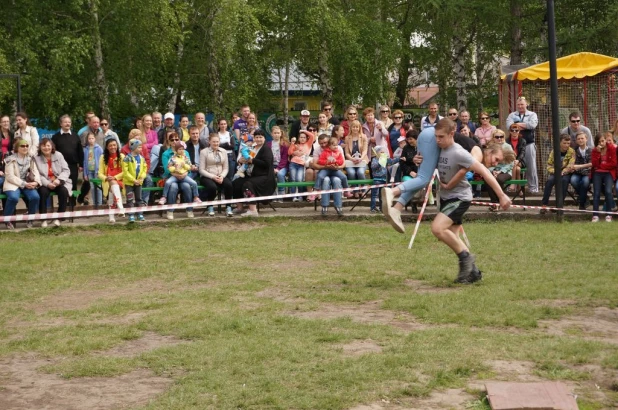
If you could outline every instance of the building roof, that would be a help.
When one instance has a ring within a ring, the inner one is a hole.
[[[407,96],[404,106],[412,105],[416,105],[420,106],[425,104],[439,93],[439,86],[426,86],[416,87],[409,90]]]

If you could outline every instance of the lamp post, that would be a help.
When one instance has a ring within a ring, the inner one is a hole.
[[[14,78],[16,79],[17,91],[17,112],[18,112],[22,111],[21,96],[21,75],[19,74],[0,74],[0,78]]]

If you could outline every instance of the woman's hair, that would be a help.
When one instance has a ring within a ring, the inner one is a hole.
[[[493,140],[497,134],[499,134],[503,136],[506,136],[505,132],[502,130],[498,128],[496,128],[496,129],[492,131],[491,136],[491,140]]]
[[[18,117],[20,117],[26,120],[26,124],[31,126],[32,125],[29,119],[29,118],[25,112],[21,111],[22,112],[17,112],[15,115],[16,119]]]
[[[104,155],[104,161],[106,165],[109,161],[110,157],[109,146],[112,142],[117,144],[116,140],[114,138],[110,138],[105,142]],[[117,150],[116,153],[119,157],[119,151],[120,147],[117,146]]]
[[[352,130],[351,132],[353,126],[358,126],[359,128],[359,134],[362,134],[362,127],[360,121],[356,120],[354,120],[349,123],[350,134],[352,132]],[[349,133],[348,135],[350,135]]]
[[[340,128],[344,128],[340,125],[334,125],[331,133],[331,137],[336,137],[336,134],[339,129]]]
[[[349,121],[348,119],[349,111],[352,110],[356,111],[358,114],[358,109],[353,105],[349,105],[345,112],[345,119]],[[357,117],[358,119],[358,116]]]
[[[271,135],[273,130],[279,130],[281,133],[281,135],[279,143],[282,146],[288,146],[290,145],[288,137],[286,132],[278,126],[273,126],[271,129]]]
[[[418,135],[419,135],[418,131],[415,129],[409,129],[406,133],[406,139],[409,138],[413,138],[416,140],[418,139]]]
[[[178,138],[179,138],[178,134],[174,131],[167,131],[164,140],[163,145],[162,143],[164,149],[166,150],[171,147],[170,141],[170,137],[174,136]]]
[[[136,128],[130,131],[128,135],[128,141],[129,141],[136,138],[140,139],[143,145],[144,144],[147,142],[144,134],[140,129],[136,129]]]
[[[460,134],[461,132],[464,128],[468,129],[469,134],[470,133],[470,129],[468,125],[466,124],[461,124],[460,129]]]
[[[16,138],[13,144],[13,152],[16,153],[18,152],[19,145],[20,145],[24,142],[29,144],[27,140],[19,138],[17,140]]]
[[[480,113],[479,114],[478,119],[479,123],[481,121],[481,117],[489,117],[489,114],[487,112],[483,111]]]
[[[222,117],[217,120],[217,133],[220,129],[220,125],[222,121],[225,121],[226,122],[226,126],[228,125],[227,123],[227,119],[223,117]]]
[[[594,140],[594,145],[597,146],[599,145],[599,142],[601,138],[605,138],[604,134],[600,132],[599,132],[595,135]]]
[[[609,140],[609,143],[614,144],[614,139],[613,135],[611,131],[606,131],[602,134],[605,136],[606,140]]]
[[[510,150],[504,150],[501,143],[490,142],[483,150],[484,153],[488,152],[494,154],[501,152],[503,153],[503,159],[502,163],[511,163],[516,160],[515,156],[514,151]]]
[[[371,107],[368,107],[363,110],[363,116],[367,116],[369,114],[375,114],[375,109]]]
[[[404,115],[403,111],[402,111],[398,109],[397,109],[393,111],[392,114],[393,117],[397,115],[401,115],[403,117]],[[401,119],[403,120],[403,118]]]
[[[41,147],[46,144],[51,144],[51,154],[53,154],[56,152],[56,148],[54,143],[53,142],[50,138],[45,138],[41,139],[38,150],[38,155],[40,156],[44,155],[43,154],[41,150]]]
[[[180,114],[179,122],[180,124],[180,120],[181,121],[185,118],[187,118],[188,121],[189,119],[188,115],[184,114],[182,114],[181,116]]]
[[[143,118],[147,117],[145,116],[149,116],[151,115],[147,114],[143,116],[139,116],[135,117],[135,118],[133,122],[134,128],[139,128],[138,126],[138,122],[142,122],[141,128],[142,126],[143,128]]]

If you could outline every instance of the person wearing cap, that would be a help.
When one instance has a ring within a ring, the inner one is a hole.
[[[405,136],[400,136],[397,140],[398,147],[394,150],[393,155],[393,164],[389,172],[391,176],[390,182],[395,182],[395,180],[399,181],[401,180],[399,170],[400,167],[399,162],[403,152],[404,147],[407,145]]]
[[[372,171],[374,185],[378,185],[385,184],[388,176],[388,166],[392,164],[392,161],[389,157],[388,151],[384,146],[379,145],[374,148],[375,155],[372,159],[370,164]],[[371,188],[370,213],[374,214],[382,212],[381,192],[381,188]]]
[[[41,184],[38,189],[40,200],[39,204],[40,206],[39,211],[42,215],[47,213],[47,201],[51,192],[55,192],[58,197],[58,207],[57,212],[66,212],[67,202],[70,192],[72,192],[72,182],[70,178],[70,169],[62,154],[55,149],[55,145],[50,138],[44,138],[39,145],[39,153],[34,159],[40,176]],[[56,218],[53,222],[55,226],[60,226],[60,221]],[[47,221],[43,219],[41,227],[47,227]]]
[[[164,115],[163,120],[163,124],[162,128],[158,132],[158,141],[161,145],[165,139],[167,132],[172,131],[176,132],[180,137],[182,134],[181,130],[174,126],[175,118],[173,113],[169,112]]]
[[[300,114],[300,119],[294,122],[291,127],[289,135],[290,139],[295,138],[297,139],[299,135],[301,130],[305,130],[306,131],[309,125],[311,112],[308,110],[302,110]]]
[[[139,138],[131,138],[132,136],[141,135],[141,131],[134,129],[129,135],[130,139],[127,145],[129,146],[130,152],[126,154],[122,162],[123,176],[123,181],[125,188],[127,203],[127,208],[131,208],[135,206],[142,206],[146,204],[142,200],[142,187],[148,171],[148,165],[145,157],[141,155],[142,149],[145,145]],[[134,213],[129,212],[128,217],[129,222],[135,222],[135,217]],[[142,221],[146,220],[141,212],[138,215],[138,220]]]
[[[4,208],[4,216],[12,216],[15,212],[16,206],[22,194],[28,208],[28,214],[35,215],[39,207],[40,198],[37,188],[41,185],[41,181],[38,169],[33,158],[29,153],[30,145],[28,140],[15,138],[13,149],[14,154],[5,158],[5,179],[3,187],[3,192],[7,196],[6,205]],[[14,229],[13,224],[7,221],[6,225],[7,229]],[[32,221],[27,221],[27,227],[33,227]]]
[[[180,141],[179,134],[173,132],[169,138],[173,144],[163,155],[163,163],[166,164],[164,176],[166,179],[162,196],[159,202],[161,206],[169,201],[175,203],[178,190],[179,187],[183,193],[184,201],[189,202],[192,197],[192,202],[201,203],[199,198],[198,185],[188,174],[191,169],[191,161],[184,142]],[[194,216],[192,207],[187,207],[187,216],[192,219]],[[173,210],[167,211],[167,219],[173,219]]]

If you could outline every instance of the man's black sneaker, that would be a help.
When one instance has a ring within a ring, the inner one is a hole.
[[[459,259],[459,273],[454,283],[470,283],[469,277],[472,273],[475,266],[475,258],[473,254],[469,254],[464,258]]]
[[[468,279],[468,283],[473,283],[482,280],[482,272],[475,265],[471,274]]]

